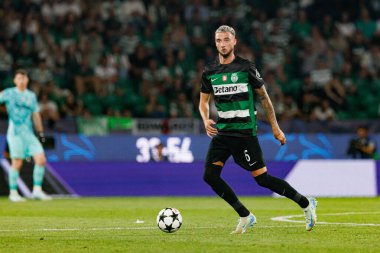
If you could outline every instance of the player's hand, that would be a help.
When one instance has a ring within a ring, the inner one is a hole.
[[[217,130],[214,126],[216,123],[211,119],[209,119],[204,121],[205,129],[208,136],[212,138],[213,137],[216,135],[217,135],[218,131]]]
[[[280,145],[284,145],[286,143],[286,139],[285,135],[282,131],[281,129],[278,129],[273,131],[274,137],[282,144]]]
[[[43,132],[39,132],[38,134],[38,138],[41,143],[41,144],[45,144],[46,140],[45,136]]]

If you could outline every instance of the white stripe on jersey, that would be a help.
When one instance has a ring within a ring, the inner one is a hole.
[[[219,95],[227,95],[241,93],[248,92],[248,83],[238,83],[234,84],[217,85],[213,85],[214,95],[218,96]]]
[[[249,109],[245,109],[247,110],[235,110],[223,112],[224,111],[218,111],[218,116],[221,118],[227,118],[244,117],[248,117],[250,116],[249,111]]]

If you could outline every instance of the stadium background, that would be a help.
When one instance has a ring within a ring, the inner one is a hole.
[[[236,50],[238,55],[255,61],[265,80],[281,126],[287,134],[288,144],[280,148],[272,136],[262,111],[259,107],[259,125],[260,139],[269,168],[276,175],[286,179],[306,193],[318,196],[374,196],[380,194],[380,164],[372,160],[352,161],[346,153],[350,139],[354,137],[356,126],[368,125],[371,136],[380,144],[380,1],[263,1],[198,1],[142,1],[138,0],[82,1],[5,0],[0,2],[0,49],[0,89],[13,86],[12,76],[16,68],[26,68],[30,74],[30,88],[37,93],[47,133],[55,137],[55,148],[48,150],[49,192],[87,196],[184,195],[214,195],[201,180],[203,161],[209,140],[205,133],[197,110],[200,86],[199,81],[204,65],[216,59],[213,36],[215,28],[224,23],[235,27],[239,43]],[[254,184],[245,172],[230,163],[224,172],[240,195],[269,195]],[[5,109],[1,106],[1,144],[5,143],[7,122]],[[6,171],[9,165],[2,159],[2,194],[7,194]],[[27,187],[21,189],[25,195],[30,194],[28,176],[21,175]],[[343,178],[339,184],[328,179],[332,174]],[[357,180],[358,171],[363,175],[361,180]],[[212,108],[213,118],[217,112]]]

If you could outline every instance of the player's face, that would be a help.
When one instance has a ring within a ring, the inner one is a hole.
[[[360,139],[361,138],[366,138],[367,136],[367,131],[365,129],[361,128],[360,127],[357,131],[357,133]]]
[[[221,55],[225,58],[227,58],[234,50],[234,48],[237,42],[236,38],[230,33],[228,32],[219,32],[215,34],[215,39],[216,47],[220,55]]]
[[[17,74],[16,74],[14,78],[14,82],[17,88],[19,88],[20,90],[24,90],[28,87],[27,86],[29,80],[28,76],[20,73],[19,73]]]

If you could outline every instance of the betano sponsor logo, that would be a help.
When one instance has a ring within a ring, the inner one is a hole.
[[[217,85],[213,86],[215,96],[216,95],[226,95],[239,93],[248,92],[248,90],[247,83],[239,83],[235,84]]]
[[[220,87],[213,87],[214,89],[214,93],[216,94],[220,94],[227,93],[236,92],[238,88],[237,86],[224,86]]]

